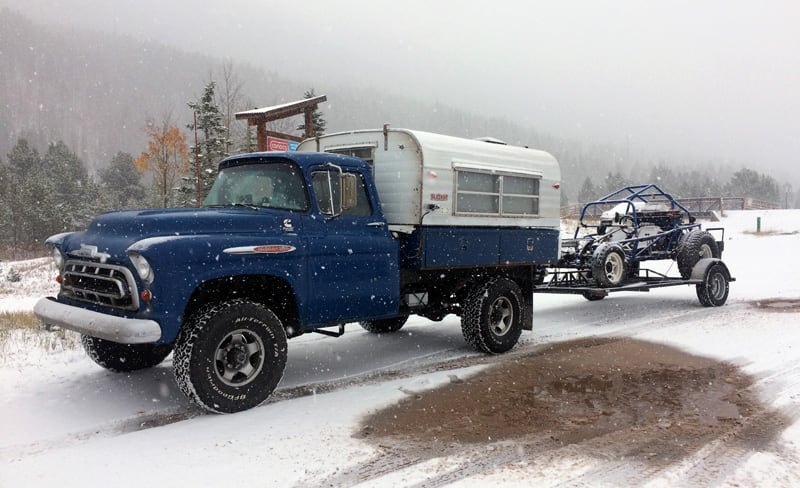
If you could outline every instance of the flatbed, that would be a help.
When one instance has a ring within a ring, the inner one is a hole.
[[[729,290],[729,283],[735,281],[725,264],[720,259],[714,258],[702,259],[696,264],[688,278],[670,276],[651,269],[640,269],[637,275],[630,278],[625,284],[615,287],[601,286],[589,276],[586,270],[557,268],[548,271],[543,283],[534,287],[534,293],[569,294],[579,294],[591,301],[603,299],[611,292],[648,292],[652,289],[684,285],[695,285],[698,298],[703,306],[721,306],[726,302]]]

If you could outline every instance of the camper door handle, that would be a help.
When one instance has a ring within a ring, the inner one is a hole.
[[[366,225],[369,227],[382,227],[386,224],[383,222],[371,222]]]

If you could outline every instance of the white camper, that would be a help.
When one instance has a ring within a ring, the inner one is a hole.
[[[420,131],[386,127],[382,129],[342,132],[306,140],[299,145],[297,151],[330,152],[358,157],[370,162],[386,219],[393,229],[402,231],[414,226],[513,227],[558,229],[560,212],[560,168],[554,157],[547,152],[482,140],[466,139]]]

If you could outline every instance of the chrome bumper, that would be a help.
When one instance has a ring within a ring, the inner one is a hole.
[[[40,299],[34,307],[34,314],[47,324],[56,325],[90,336],[115,342],[128,344],[145,343],[152,343],[158,341],[161,336],[161,329],[158,323],[151,320],[127,318],[104,314],[60,303],[49,297]]]

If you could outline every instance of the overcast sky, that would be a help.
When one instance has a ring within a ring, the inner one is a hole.
[[[684,154],[723,160],[788,177],[798,186],[800,179],[800,1],[689,1],[519,0],[466,1],[406,0],[401,1],[315,0],[294,1],[250,0],[199,1],[183,0],[0,0],[44,23],[58,23],[121,33],[187,49],[249,62],[302,81],[312,80],[316,86],[353,83],[379,87],[399,95],[444,103],[493,116],[507,116],[550,136],[631,146],[633,152]]]

